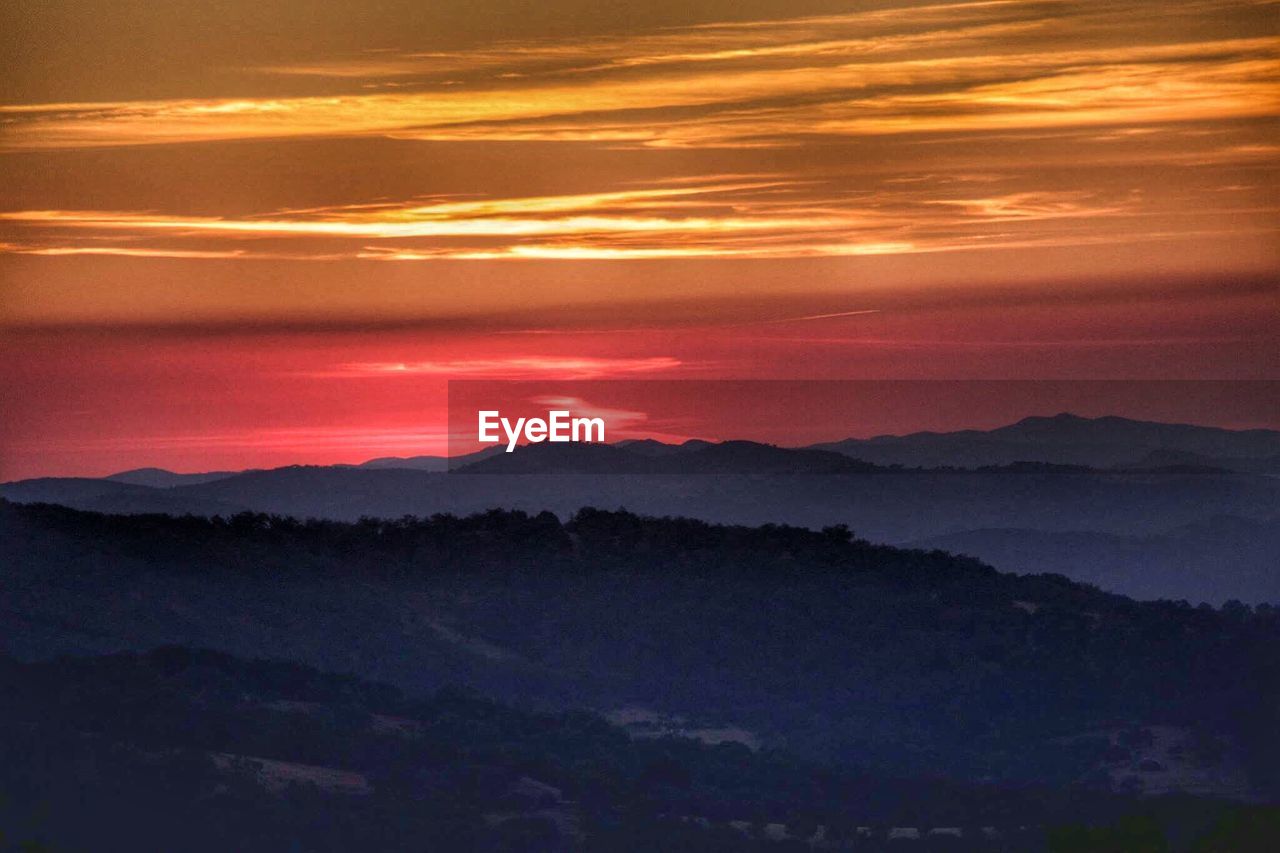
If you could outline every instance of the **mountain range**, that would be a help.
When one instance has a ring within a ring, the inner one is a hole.
[[[1233,598],[1251,602],[1280,600],[1280,576],[1272,556],[1280,522],[1280,478],[1264,474],[1280,450],[1280,433],[1062,415],[1024,420],[995,430],[859,439],[806,448],[785,448],[745,441],[665,443],[649,440],[603,445],[527,445],[511,453],[489,450],[451,461],[442,457],[381,458],[358,465],[292,466],[278,469],[187,474],[145,468],[101,478],[43,478],[0,484],[0,496],[15,502],[44,502],[103,512],[227,515],[248,511],[333,519],[477,512],[497,507],[568,516],[583,506],[622,507],[654,515],[680,515],[727,523],[787,523],[813,528],[845,523],[872,541],[939,547],[976,556],[1009,571],[1053,571],[1129,595],[1220,603]]]
[[[1250,434],[1151,448],[1143,425],[1124,454],[979,456],[925,468],[887,457],[874,462],[829,447],[785,448],[744,441],[526,447],[450,460],[416,458],[195,475],[143,468],[104,478],[47,478],[0,485],[0,842],[24,849],[404,849],[407,839],[430,838],[441,849],[507,851],[910,850],[1269,850],[1280,793],[1280,620],[1278,572],[1280,478],[1219,463],[1268,459],[1270,437]],[[1045,447],[1103,446],[1062,437],[1082,430],[1073,418],[1019,424]],[[1106,418],[1083,430],[1114,435]]]
[[[1184,464],[1263,473],[1280,473],[1280,431],[1262,429],[1242,430],[1135,420],[1113,416],[1090,418],[1064,413],[1049,417],[1027,417],[1015,423],[988,431],[924,432],[839,441],[815,445],[877,464],[913,467],[973,467],[1008,464],[1021,461],[1076,465],[1098,468],[1145,468]]]

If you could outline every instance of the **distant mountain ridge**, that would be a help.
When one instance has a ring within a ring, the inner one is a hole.
[[[1169,424],[1110,416],[1086,418],[1066,412],[1051,417],[1033,416],[989,431],[921,432],[904,435],[885,435],[864,439],[851,438],[812,446],[816,448],[835,451],[875,464],[911,467],[975,467],[1023,462],[1041,462],[1105,468],[1187,464],[1259,473],[1280,473],[1280,431],[1264,429],[1237,430],[1186,424]]]
[[[495,447],[457,457],[430,455],[373,458],[360,463],[322,467],[375,470],[397,469],[436,472],[466,469],[488,473],[547,473],[553,469],[576,473],[682,473],[843,472],[893,466],[916,468],[985,468],[1035,462],[1103,469],[1210,469],[1280,475],[1280,431],[1265,429],[1238,430],[1189,424],[1173,424],[1108,416],[1089,418],[1062,412],[1053,416],[1030,416],[997,429],[891,434],[790,447],[740,440],[717,442],[695,439],[674,445],[651,439],[631,439],[601,446],[595,445],[524,445],[511,455]],[[162,489],[213,482],[250,471],[179,473],[156,467],[143,467],[96,478],[37,478],[41,480],[103,480]],[[859,468],[820,454],[835,453],[867,463]]]
[[[339,520],[479,512],[496,508],[567,514],[586,504],[739,524],[783,523],[813,528],[845,523],[874,542],[926,544],[974,554],[1005,570],[1052,571],[1129,594],[1201,601],[1275,601],[1276,506],[1280,506],[1280,479],[1266,470],[1280,433],[1062,416],[1027,419],[993,431],[882,437],[804,448],[790,448],[743,441],[666,443],[646,439],[607,445],[526,445],[509,454],[495,447],[464,457],[380,458],[359,465],[297,466],[234,473],[183,474],[147,469],[101,478],[44,478],[0,484],[0,497],[20,503],[49,503],[108,513],[224,516],[250,511]],[[952,467],[916,467],[924,461]],[[1122,459],[1117,467],[1097,464]]]
[[[571,444],[562,445],[542,444],[525,446],[510,454],[495,454],[454,469],[462,473],[534,474],[543,473],[638,474],[825,474],[873,472],[879,467],[828,450],[801,448],[788,448],[748,441],[728,441],[716,443],[693,441],[678,445],[665,445],[658,442],[609,445]]]
[[[175,486],[205,483],[227,478],[243,472],[235,471],[218,471],[198,473],[179,473],[156,467],[146,467],[119,472],[101,479],[110,481],[154,488],[170,488]]]

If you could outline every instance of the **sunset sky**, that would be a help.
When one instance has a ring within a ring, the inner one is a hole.
[[[1280,379],[1280,3],[1188,0],[910,2],[515,0],[336,2],[289,0],[22,0],[0,4],[0,359],[0,479],[59,474],[96,475],[147,464],[190,471],[444,452],[447,379],[955,379]],[[949,408],[946,425],[900,415],[871,423],[826,425],[831,439],[866,431],[998,425],[1000,416],[976,404]],[[1220,407],[1225,426],[1279,426],[1258,411]],[[1184,416],[1214,418],[1197,403]]]

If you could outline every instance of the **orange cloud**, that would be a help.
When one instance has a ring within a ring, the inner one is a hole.
[[[397,377],[424,376],[463,379],[527,379],[531,378],[573,380],[593,379],[672,371],[682,366],[680,359],[665,357],[619,358],[555,356],[521,356],[486,359],[466,359],[420,362],[378,362],[345,364],[319,374],[326,377],[344,378]]]
[[[1266,121],[1280,113],[1280,35],[1250,26],[1252,7],[1222,0],[1189,0],[1162,5],[1158,16],[1146,0],[1125,0],[1104,6],[977,0],[774,20],[710,24],[604,37],[500,43],[469,51],[377,51],[254,70],[258,74],[337,81],[334,95],[7,105],[0,108],[0,149],[23,150],[178,142],[372,135],[447,142],[558,141],[627,149],[715,149],[716,155],[790,146],[813,152],[813,169],[759,169],[760,174],[681,174],[576,192],[369,201],[218,216],[144,210],[24,209],[0,213],[10,254],[136,258],[411,261],[487,261],[835,258],[1156,241],[1211,235],[1230,216],[1235,236],[1274,234],[1278,212],[1273,204],[1235,205],[1186,178],[1182,197],[1127,182],[1154,164],[1210,169],[1266,168],[1277,150],[1265,137]],[[874,152],[865,165],[846,157],[837,176],[822,169],[831,140],[858,140]],[[1047,170],[1070,164],[1129,170],[1075,184],[1040,183]],[[351,92],[348,80],[386,81],[405,88],[374,93]],[[960,190],[975,173],[991,186]],[[910,173],[916,159],[929,164],[927,174]]]
[[[445,452],[449,438],[448,431],[435,426],[424,428],[408,425],[394,428],[379,424],[353,427],[298,427],[258,428],[230,431],[173,433],[138,435],[122,435],[100,438],[81,438],[65,441],[41,440],[40,447],[62,453],[143,450],[153,452],[212,450],[292,451],[301,453],[344,452],[351,454],[398,451]]]
[[[941,198],[938,187],[896,183],[855,199],[815,181],[711,182],[583,194],[514,198],[420,201],[317,208],[240,218],[178,216],[143,212],[39,210],[0,213],[0,220],[37,234],[89,233],[94,240],[121,233],[135,243],[154,240],[203,241],[199,248],[165,245],[119,247],[14,241],[0,251],[49,255],[94,254],[182,258],[231,257],[350,259],[381,261],[537,259],[586,260],[682,258],[849,257],[960,250],[975,247],[1087,243],[1101,236],[1066,229],[1066,220],[1139,219],[1146,214],[1140,194],[1090,191],[1026,191],[986,197]],[[1112,240],[1149,239],[1154,232],[1112,228],[1106,236]],[[992,232],[993,226],[1037,226],[1040,231]],[[272,248],[257,248],[262,240],[272,240]],[[233,245],[212,249],[208,242]]]
[[[393,91],[289,97],[253,97],[4,105],[0,145],[11,150],[201,141],[371,134],[434,140],[569,140],[667,147],[786,145],[812,134],[845,136],[1199,121],[1277,115],[1280,38],[1242,27],[1224,34],[1218,20],[1240,6],[1223,0],[1162,4],[1154,21],[1151,3],[1123,3],[1094,8],[1065,3],[970,2],[887,9],[843,15],[715,25],[579,41],[509,43],[475,51],[375,54],[265,69],[270,74],[365,80],[422,75],[421,83]]]

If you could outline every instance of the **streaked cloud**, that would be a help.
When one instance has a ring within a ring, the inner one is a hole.
[[[32,152],[99,146],[377,136],[455,146],[536,143],[649,154],[691,151],[714,168],[636,179],[622,172],[589,191],[396,197],[360,195],[326,205],[213,214],[151,209],[13,209],[0,213],[2,252],[34,256],[198,260],[518,261],[845,258],[1212,238],[1228,217],[1235,236],[1274,236],[1280,216],[1266,189],[1274,185],[1277,148],[1268,133],[1280,111],[1280,34],[1262,25],[1275,4],[1188,0],[1154,6],[1147,0],[1099,4],[962,0],[813,16],[705,24],[575,39],[508,41],[468,50],[376,50],[247,69],[253,78],[332,82],[333,94],[0,105],[0,150]],[[1152,176],[1153,166],[1183,169],[1178,182]],[[1206,184],[1254,188],[1234,197]],[[739,169],[713,167],[730,158]]]
[[[759,168],[687,171],[639,180],[623,174],[589,191],[394,198],[357,196],[328,205],[212,214],[164,210],[31,208],[0,211],[2,252],[32,256],[199,260],[517,261],[844,258],[1212,238],[1228,217],[1234,235],[1274,236],[1280,214],[1267,196],[1278,151],[1267,130],[1280,111],[1280,33],[1258,26],[1275,4],[1187,0],[1154,6],[1147,0],[1100,4],[959,0],[816,16],[715,23],[575,39],[508,41],[468,50],[374,50],[248,69],[256,78],[332,81],[333,94],[0,105],[0,150],[23,151],[164,143],[382,136],[452,145],[531,143],[656,152],[680,149]],[[1175,193],[1148,173],[1155,164],[1184,169]],[[1206,186],[1199,173],[1221,175],[1215,183],[1256,188],[1234,197]],[[779,151],[806,151],[813,164],[779,168]],[[1087,165],[1096,172],[1082,183],[1046,175]],[[835,145],[851,146],[842,158],[829,153]]]
[[[164,257],[350,259],[378,261],[476,260],[847,257],[949,251],[1007,246],[1087,244],[1104,236],[1110,241],[1160,238],[1144,221],[1151,213],[1141,194],[1130,190],[1089,191],[1081,190],[1025,191],[973,197],[966,184],[890,183],[853,195],[836,185],[815,180],[687,183],[586,194],[514,198],[416,200],[278,212],[243,218],[187,216],[121,211],[30,210],[0,213],[0,222],[19,233],[5,251],[51,255],[88,254]],[[1079,230],[1072,220],[1112,221],[1107,234]],[[88,244],[66,246],[67,236],[83,235]],[[130,240],[127,248],[102,240]]]
[[[1250,5],[1214,0],[1161,4],[1157,15],[1149,1],[1092,6],[1065,2],[1025,3],[978,1],[880,9],[843,15],[723,24],[577,41],[506,43],[475,51],[372,54],[260,69],[266,74],[374,81],[418,77],[416,86],[362,94],[341,90],[327,96],[218,98],[4,105],[0,145],[11,150],[271,138],[380,134],[428,140],[564,140],[663,147],[790,145],[807,136],[846,136],[1186,122],[1277,115],[1280,37],[1247,29],[1225,33],[1218,19]]]
[[[351,378],[439,377],[457,379],[552,379],[575,380],[607,378],[672,371],[683,366],[679,359],[668,357],[617,358],[532,355],[486,359],[466,359],[412,362],[379,362],[343,364],[317,374],[324,377]]]
[[[387,452],[444,453],[448,447],[449,433],[437,425],[406,425],[390,427],[380,423],[347,427],[321,426],[267,427],[228,431],[135,434],[56,440],[41,439],[36,446],[42,449],[64,454],[93,452],[100,453],[135,451],[157,452],[182,451],[190,453],[220,450],[251,452],[268,450],[307,454],[339,452],[355,455]],[[14,443],[11,447],[22,450],[24,445]]]
[[[4,252],[54,257],[89,255],[142,258],[195,259],[230,259],[247,257],[245,250],[199,250],[131,248],[100,246],[26,246],[18,244],[2,244],[0,248],[0,252]]]

